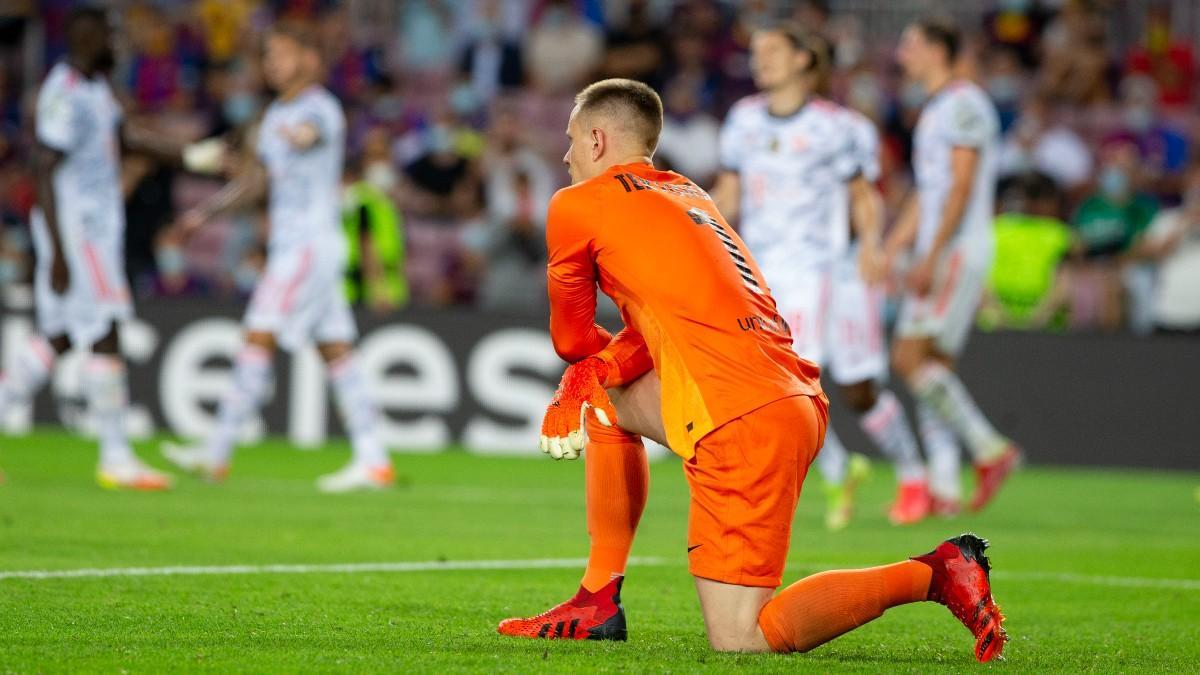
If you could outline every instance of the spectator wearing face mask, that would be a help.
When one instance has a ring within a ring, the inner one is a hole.
[[[168,298],[207,296],[210,291],[209,284],[202,278],[190,272],[188,262],[183,250],[182,243],[176,234],[170,230],[165,230],[156,239],[154,253],[157,273],[148,289],[148,294],[155,297]]]
[[[478,167],[459,142],[452,120],[444,116],[425,131],[425,151],[404,168],[404,180],[402,186],[403,204],[406,209],[421,215],[443,220],[473,214],[479,201],[480,181]]]
[[[1151,320],[1158,330],[1168,332],[1200,333],[1200,163],[1193,163],[1187,172],[1184,183],[1185,189],[1181,206],[1160,212],[1135,247],[1134,256],[1153,265],[1153,289],[1151,295]]]
[[[0,291],[4,290],[7,286],[28,281],[31,275],[33,263],[31,245],[27,231],[23,228],[4,226],[0,235]],[[3,296],[0,296],[0,307],[4,302]]]
[[[1000,119],[1002,132],[1007,131],[1017,118],[1020,103],[1026,87],[1028,78],[1015,51],[1010,48],[993,48],[985,61],[986,67],[984,86],[997,109]]]
[[[1140,156],[1135,145],[1123,140],[1110,143],[1103,151],[1102,163],[1097,178],[1097,190],[1082,203],[1075,214],[1072,223],[1082,242],[1085,256],[1094,259],[1112,258],[1126,252],[1138,235],[1145,231],[1158,209],[1157,201],[1150,195],[1138,190],[1135,181]]]
[[[549,200],[550,194],[539,194],[530,175],[517,167],[500,195],[489,189],[489,201],[493,204],[484,220],[466,229],[462,240],[467,250],[467,262],[478,274],[480,281],[476,297],[480,306],[488,309],[527,312],[543,312],[546,304],[545,268],[546,262],[545,229],[545,207]]]
[[[1108,144],[1102,151],[1102,162],[1097,181],[1097,190],[1080,205],[1071,222],[1081,243],[1082,261],[1071,267],[1070,274],[1072,323],[1077,328],[1097,327],[1111,331],[1120,329],[1125,315],[1125,291],[1128,286],[1134,288],[1132,309],[1136,318],[1141,305],[1138,301],[1137,284],[1127,284],[1125,280],[1137,277],[1123,277],[1123,263],[1132,244],[1147,228],[1158,208],[1155,198],[1137,189],[1135,179],[1139,158],[1136,145],[1125,139]]]
[[[170,168],[141,157],[132,155],[125,160],[122,173],[123,189],[125,197],[126,228],[124,242],[125,273],[134,283],[135,290],[148,283],[153,287],[162,276],[160,249],[165,245],[160,235],[174,218],[176,172]]]
[[[219,69],[215,79],[220,83],[217,87],[220,110],[216,128],[210,133],[223,133],[229,130],[241,129],[253,123],[262,109],[263,102],[259,94],[261,84],[254,72],[243,66],[230,66]]]
[[[1068,277],[1062,271],[1061,264],[1074,246],[1074,236],[1070,228],[1057,217],[1060,195],[1053,180],[1046,175],[1030,172],[1002,182],[998,195],[1000,211],[994,222],[995,257],[988,279],[978,323],[985,328],[1041,329],[1050,326],[1058,327],[1060,314],[1069,300]]]
[[[257,285],[265,267],[266,257],[266,250],[264,244],[260,241],[253,244],[240,253],[229,279],[237,296],[244,298],[250,296]]]
[[[1133,75],[1125,78],[1121,84],[1122,133],[1132,138],[1136,143],[1142,156],[1139,166],[1140,178],[1149,190],[1161,197],[1165,197],[1179,194],[1183,172],[1188,164],[1191,150],[1187,134],[1166,121],[1159,106],[1157,85],[1147,75]]]
[[[360,164],[363,179],[392,198],[396,198],[399,178],[392,155],[392,141],[388,128],[383,126],[377,126],[368,129],[363,137]]]
[[[523,176],[528,185],[528,192],[534,208],[545,209],[557,187],[554,169],[530,142],[522,120],[517,109],[512,107],[499,107],[495,110],[486,138],[487,145],[483,157],[484,185],[488,216],[492,220],[506,220],[515,211],[518,191],[515,186],[518,176]]]
[[[363,158],[356,158],[347,163],[344,179],[342,212],[343,229],[346,236],[348,252],[345,275],[345,287],[348,299],[352,305],[368,307],[379,314],[404,307],[410,297],[405,271],[405,253],[403,220],[387,192],[363,172]]]
[[[502,107],[496,110],[488,134],[488,149],[484,155],[486,210],[484,217],[463,231],[463,244],[466,248],[467,262],[479,279],[476,301],[485,308],[523,311],[537,311],[545,306],[545,214],[550,200],[557,186],[553,171],[544,158],[530,147],[525,136],[522,121],[515,109]]]

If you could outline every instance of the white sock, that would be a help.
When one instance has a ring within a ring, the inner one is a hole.
[[[943,500],[956,501],[961,498],[961,449],[954,433],[939,416],[925,404],[921,403],[917,407],[918,423],[923,445],[929,460],[929,484],[932,495]]]
[[[128,400],[127,375],[124,362],[118,357],[110,355],[93,354],[86,365],[85,382],[90,411],[100,446],[100,463],[107,466],[132,462],[136,459],[128,442],[124,427],[124,418]]]
[[[899,401],[891,391],[884,389],[879,393],[875,405],[859,418],[860,427],[875,443],[885,455],[892,459],[895,464],[898,480],[903,483],[926,480],[926,473],[924,463],[920,455],[916,439],[902,406]]]
[[[387,451],[379,439],[377,431],[378,410],[368,390],[355,356],[351,352],[327,365],[328,376],[343,423],[351,442],[354,462],[373,467],[389,465],[390,461]]]
[[[826,484],[833,486],[839,486],[843,484],[846,478],[848,463],[848,452],[834,431],[831,423],[827,427],[824,443],[817,456],[818,468]]]
[[[1001,455],[1008,444],[1008,440],[999,434],[979,409],[965,387],[956,375],[940,363],[928,362],[920,367],[913,378],[912,391],[921,402],[925,403],[947,423],[966,444],[976,462],[987,462]]]
[[[40,336],[34,336],[17,355],[12,367],[0,377],[0,421],[4,420],[7,413],[11,408],[28,404],[47,382],[56,360],[56,352],[46,339]]]
[[[241,428],[248,418],[258,409],[266,395],[272,374],[272,352],[255,345],[245,345],[235,360],[232,385],[219,404],[216,426],[205,444],[211,461],[217,464],[225,464],[229,462]]]

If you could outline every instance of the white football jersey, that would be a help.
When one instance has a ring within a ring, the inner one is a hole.
[[[874,183],[878,181],[881,175],[880,156],[880,139],[879,132],[874,122],[858,111],[848,108],[843,108],[852,136],[852,155],[855,161],[856,173],[863,176],[867,181]]]
[[[340,239],[340,199],[346,127],[343,111],[337,99],[324,88],[314,85],[290,101],[275,101],[267,108],[258,131],[257,152],[269,175],[269,245],[271,249],[285,249],[329,239],[329,234]],[[319,141],[313,146],[303,150],[295,148],[288,140],[289,133],[307,123],[318,129]]]
[[[105,241],[123,238],[125,223],[121,186],[118,129],[123,114],[106,78],[100,76],[90,80],[61,61],[50,70],[38,94],[35,123],[37,141],[64,154],[53,176],[58,220],[64,239],[81,241]]]
[[[881,175],[880,160],[880,137],[874,122],[859,112],[845,107],[843,110],[852,139],[851,152],[854,163],[856,175],[860,175],[871,183],[877,182]],[[838,215],[834,220],[843,231],[851,233],[849,185],[847,181],[839,187],[840,196],[835,199],[835,211]],[[843,253],[853,256],[853,252],[848,247]]]
[[[860,171],[861,160],[854,154],[855,139],[844,108],[826,100],[812,100],[791,116],[780,118],[769,113],[765,96],[759,95],[744,98],[732,108],[722,128],[720,143],[722,167],[739,174],[741,185],[739,231],[773,287],[781,283],[777,276],[800,266],[824,264],[838,257],[848,247],[849,231],[837,221],[846,212],[837,202],[846,198],[845,184]]]
[[[999,134],[999,120],[997,112],[985,92],[973,83],[963,81],[949,84],[930,99],[922,111],[914,133],[913,162],[920,208],[919,226],[916,243],[917,253],[927,252],[941,223],[942,213],[951,185],[951,150],[956,147],[976,148],[979,153],[979,161],[968,203],[954,241],[973,250],[983,252],[990,251],[992,244],[991,226],[995,196]]]

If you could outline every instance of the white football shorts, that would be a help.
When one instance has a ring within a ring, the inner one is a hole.
[[[921,297],[906,292],[901,302],[896,328],[897,338],[932,338],[940,351],[949,356],[956,357],[963,351],[978,309],[991,262],[991,253],[975,250],[956,242],[945,251],[935,273],[932,288],[928,295]]]
[[[794,350],[801,357],[821,365],[833,382],[840,385],[849,385],[867,381],[883,381],[888,373],[887,349],[882,316],[884,294],[881,288],[868,286],[860,277],[855,254],[849,254],[829,264],[789,271],[785,281],[771,288],[781,315],[791,329]]]
[[[45,221],[40,211],[35,209],[30,216],[36,256],[34,276],[35,309],[38,331],[47,339],[67,335],[74,345],[91,346],[107,335],[114,324],[133,318],[133,307],[124,269],[124,243],[120,227],[85,228],[83,223],[68,222],[60,215],[59,227],[70,276],[67,291],[61,295],[53,291],[51,284],[52,245]]]
[[[343,278],[345,260],[344,247],[339,243],[329,246],[311,244],[269,251],[265,271],[253,293],[244,318],[244,325],[247,331],[272,333],[281,347],[290,351],[311,343],[323,344],[354,341],[357,336],[356,325],[344,291]]]

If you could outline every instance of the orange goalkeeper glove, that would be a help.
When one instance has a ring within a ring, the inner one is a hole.
[[[599,358],[589,357],[569,366],[564,373],[559,386],[546,412],[543,422],[540,440],[541,450],[556,459],[576,459],[586,445],[585,416],[591,407],[598,421],[605,426],[613,426],[616,422],[616,412],[604,388],[609,366]]]

